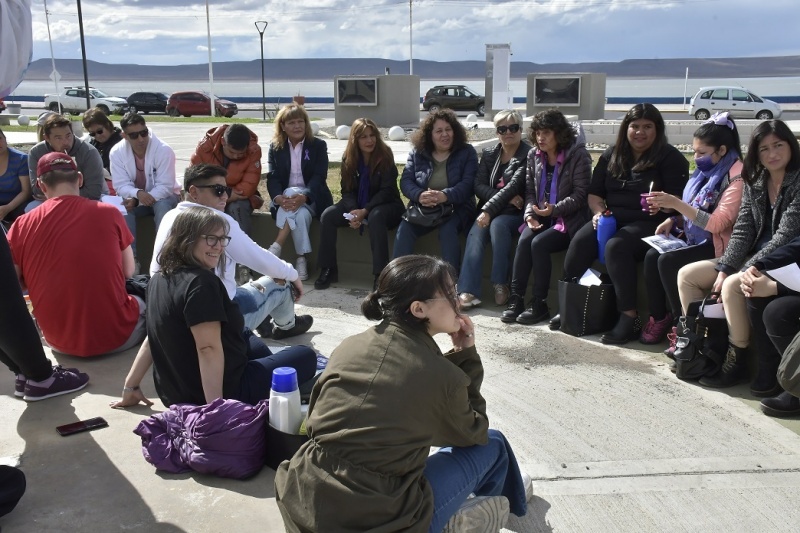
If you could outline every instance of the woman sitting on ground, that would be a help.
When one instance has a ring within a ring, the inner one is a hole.
[[[509,258],[512,245],[519,235],[519,228],[522,223],[522,212],[525,183],[525,161],[531,146],[522,140],[522,116],[515,110],[505,110],[495,114],[494,123],[499,141],[497,145],[484,149],[475,180],[474,186],[480,212],[468,235],[463,263],[458,282],[460,292],[459,299],[462,310],[481,304],[484,252],[487,242],[492,242],[492,266],[490,279],[494,286],[495,305],[505,305],[509,297]]]
[[[528,477],[524,480],[509,444],[500,432],[488,429],[485,401],[480,392],[484,369],[475,347],[474,327],[469,318],[460,314],[453,267],[435,257],[414,255],[393,259],[379,276],[377,290],[369,294],[362,304],[362,314],[381,323],[342,342],[332,355],[328,366],[313,389],[307,423],[310,440],[288,461],[283,461],[275,475],[276,499],[288,531],[367,531],[462,532],[469,523],[472,531],[499,531],[510,511],[519,517],[525,515],[532,488]],[[443,355],[433,337],[441,333],[449,334],[454,348]],[[428,457],[432,446],[445,446]]]
[[[536,148],[528,154],[527,160],[525,226],[519,239],[515,256],[510,300],[508,307],[501,316],[502,321],[531,325],[550,318],[547,302],[552,268],[551,254],[568,248],[571,239],[588,220],[587,194],[591,173],[591,157],[585,147],[585,138],[580,123],[570,124],[559,110],[548,110],[536,114],[530,123],[529,138]],[[528,279],[532,273],[534,278],[532,299],[527,309],[523,311]]]
[[[439,208],[438,214],[451,212],[442,216],[443,220],[435,225],[423,225],[404,219],[399,225],[395,240],[393,258],[413,254],[416,239],[438,229],[441,256],[458,271],[461,253],[459,234],[474,220],[475,203],[473,187],[478,164],[476,151],[467,141],[466,131],[457,118],[454,112],[448,109],[442,109],[428,115],[411,138],[412,148],[400,180],[400,190],[409,200],[409,206],[413,205],[423,208]]]
[[[316,353],[306,346],[293,346],[273,355],[266,345],[244,328],[244,320],[237,305],[231,301],[221,280],[213,271],[223,267],[226,257],[224,250],[230,240],[227,221],[212,210],[204,207],[189,207],[176,217],[158,258],[161,270],[152,276],[147,288],[147,332],[153,360],[141,349],[126,380],[122,401],[113,403],[112,407],[126,407],[142,401],[150,404],[138,387],[151,363],[157,393],[166,406],[182,403],[204,405],[218,398],[233,399],[252,404],[269,397],[272,372],[275,368],[286,366],[296,368],[299,384],[310,380],[316,372]]]
[[[31,199],[31,186],[28,167],[28,154],[9,147],[4,133],[0,129],[0,223],[6,223],[8,227],[17,218],[24,213],[24,208]]]
[[[677,235],[687,243],[687,247],[661,253],[654,248],[647,252],[644,262],[644,274],[650,310],[650,317],[641,334],[640,341],[645,344],[656,344],[662,341],[677,317],[683,314],[678,289],[678,271],[687,264],[720,257],[728,243],[740,207],[743,185],[741,177],[741,150],[738,132],[733,120],[727,112],[715,114],[694,132],[693,146],[696,169],[684,189],[682,198],[663,192],[654,192],[648,199],[648,203],[661,209],[669,209],[679,213],[663,221],[656,230],[656,234]]]
[[[679,272],[679,290],[683,307],[687,307],[690,302],[703,298],[709,289],[721,293],[729,330],[729,345],[722,369],[714,375],[701,378],[700,383],[705,386],[716,388],[730,387],[748,380],[745,351],[749,344],[750,330],[745,300],[741,287],[742,270],[748,269],[763,257],[800,235],[800,147],[794,135],[784,122],[776,120],[760,123],[753,131],[744,160],[742,175],[744,186],[740,210],[727,246],[718,261],[704,261],[688,265]],[[763,397],[773,396],[780,391],[776,378],[776,372],[779,360],[774,353],[758,353],[758,372],[749,389],[754,396]]]
[[[621,123],[616,143],[603,153],[594,169],[588,192],[588,204],[593,218],[579,230],[571,241],[565,258],[564,269],[566,279],[579,279],[598,257],[597,226],[600,216],[609,209],[616,219],[617,231],[606,243],[604,259],[616,294],[616,304],[621,316],[613,330],[601,336],[601,342],[608,344],[623,344],[639,337],[641,326],[637,311],[637,262],[642,261],[650,246],[641,238],[655,234],[656,227],[670,215],[653,206],[644,210],[640,204],[642,195],[652,191],[661,191],[680,196],[688,178],[688,162],[678,150],[668,143],[663,119],[659,110],[650,103],[636,105],[629,110]],[[554,327],[559,322],[554,318]]]
[[[404,209],[397,185],[398,172],[392,151],[385,143],[376,124],[369,117],[354,120],[342,159],[341,174],[342,199],[322,213],[318,262],[322,272],[314,285],[316,289],[327,289],[331,282],[338,282],[338,266],[336,245],[338,228],[347,226],[363,235],[364,227],[368,229],[373,261],[373,273],[375,280],[389,261],[388,230],[397,227]]]
[[[787,351],[800,331],[800,291],[794,290],[768,277],[764,272],[800,263],[800,236],[759,260],[741,274],[741,287],[746,299],[750,324],[752,328],[755,346],[759,354],[759,360],[778,361],[786,357],[785,370],[776,369],[778,385],[786,390],[782,392],[776,387],[777,396],[765,398],[761,401],[761,410],[769,416],[783,417],[800,415],[800,388],[790,386],[797,383],[796,369],[800,366],[796,359],[800,354],[796,349]]]
[[[272,199],[270,211],[279,229],[275,242],[268,249],[279,258],[286,239],[291,232],[297,257],[296,268],[301,280],[308,280],[308,267],[305,255],[311,252],[311,244],[309,233],[312,218],[318,217],[334,202],[327,184],[328,157],[326,142],[314,137],[308,114],[302,106],[291,104],[281,108],[274,121],[275,132],[268,151],[267,188]]]

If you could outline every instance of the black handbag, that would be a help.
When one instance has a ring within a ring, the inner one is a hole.
[[[442,204],[432,207],[426,207],[416,203],[409,203],[406,211],[403,215],[403,219],[408,222],[417,225],[425,227],[436,227],[451,217],[455,209],[453,204],[448,203]]]
[[[130,295],[137,296],[146,301],[147,286],[150,280],[150,276],[146,274],[139,275],[134,275],[133,277],[126,279],[126,292]]]
[[[726,320],[722,318],[709,318],[704,315],[705,306],[716,303],[719,293],[711,293],[700,301],[692,302],[688,307],[686,315],[679,318],[677,329],[676,347],[674,354],[676,365],[676,377],[683,380],[694,380],[716,373],[721,367],[724,361],[728,346],[728,329]]]
[[[614,327],[619,316],[616,306],[615,292],[612,283],[603,283],[599,285],[585,286],[573,281],[558,280],[558,293],[559,311],[561,319],[560,331],[578,337],[610,330]]]

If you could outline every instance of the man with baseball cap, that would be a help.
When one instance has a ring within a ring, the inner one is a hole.
[[[21,285],[27,287],[37,321],[47,342],[55,352],[85,357],[126,350],[140,343],[145,335],[144,319],[145,301],[126,293],[125,279],[133,274],[134,262],[131,246],[133,238],[120,212],[113,206],[83,198],[80,194],[83,177],[70,156],[61,152],[51,152],[38,159],[36,170],[38,184],[47,199],[41,206],[17,219],[7,235],[13,260]]]

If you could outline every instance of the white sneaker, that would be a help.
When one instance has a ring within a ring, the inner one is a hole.
[[[269,246],[268,251],[277,257],[281,257],[280,256],[282,249],[281,245],[276,242],[273,243],[273,244]]]
[[[525,472],[521,472],[522,481],[525,489],[526,502],[528,502],[532,499],[533,495],[533,484],[532,479],[529,474]]]
[[[478,496],[467,500],[448,521],[444,528],[442,533],[496,533],[505,526],[509,516],[509,500],[503,496]]]
[[[307,262],[305,256],[299,256],[296,261],[296,269],[298,273],[298,276],[301,281],[304,281],[308,279]]]

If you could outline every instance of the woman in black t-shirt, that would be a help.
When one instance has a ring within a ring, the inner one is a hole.
[[[230,240],[227,221],[212,210],[201,207],[185,209],[177,216],[158,258],[162,270],[153,276],[148,286],[147,330],[154,363],[154,379],[158,395],[166,406],[179,403],[206,404],[218,398],[234,399],[253,404],[269,396],[272,372],[276,367],[289,366],[297,369],[299,384],[311,379],[316,371],[316,354],[311,348],[303,346],[290,347],[275,355],[256,337],[244,333],[244,320],[236,304],[231,301],[221,281],[213,270],[224,267],[225,257],[224,249]]]
[[[641,323],[637,314],[637,275],[636,264],[644,258],[650,246],[641,238],[653,235],[657,226],[670,215],[652,205],[644,210],[640,204],[643,192],[661,191],[680,197],[689,175],[687,160],[677,149],[668,144],[663,117],[652,104],[636,104],[628,111],[620,126],[616,144],[603,153],[594,169],[588,192],[588,203],[593,219],[582,227],[572,239],[566,255],[564,267],[566,279],[580,278],[598,257],[597,224],[602,213],[609,209],[616,219],[617,231],[606,244],[605,259],[609,275],[613,283],[620,317],[614,329],[601,337],[601,343],[622,344],[639,337]]]

